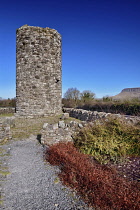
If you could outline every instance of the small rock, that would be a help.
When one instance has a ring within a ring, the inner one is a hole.
[[[59,118],[63,120],[69,118],[69,113],[63,113],[61,117]]]
[[[58,123],[54,123],[56,124],[53,124],[53,130],[59,129],[58,128]]]
[[[78,125],[79,128],[83,128],[83,126],[80,122]]]
[[[55,207],[58,207],[59,204],[55,204]]]
[[[77,123],[76,121],[70,121],[70,127],[74,127],[78,124]]]
[[[61,128],[65,128],[65,122],[63,121],[59,121],[58,125],[60,129]]]
[[[43,131],[44,130],[47,128],[48,124],[49,123],[44,123],[43,127]]]

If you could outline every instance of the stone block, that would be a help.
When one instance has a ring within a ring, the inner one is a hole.
[[[65,122],[63,121],[59,121],[58,126],[60,128],[65,128]]]
[[[61,117],[59,118],[63,120],[64,120],[68,118],[69,118],[69,113],[63,113]]]
[[[58,128],[58,123],[54,123],[56,124],[53,124],[53,130],[59,129]]]
[[[48,126],[48,123],[44,123],[43,128],[43,130],[46,130]]]

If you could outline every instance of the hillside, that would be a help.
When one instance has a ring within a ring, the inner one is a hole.
[[[119,99],[131,99],[136,98],[140,99],[140,87],[136,87],[138,88],[126,88],[121,91],[122,92],[118,94],[112,97],[112,98],[117,100],[117,99],[121,100]]]

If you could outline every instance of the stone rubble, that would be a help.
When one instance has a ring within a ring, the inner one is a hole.
[[[73,120],[69,122],[65,123],[65,121],[61,120],[58,123],[52,124],[45,123],[41,131],[41,144],[50,146],[50,145],[61,142],[66,142],[73,141],[73,140],[72,136],[81,128],[86,124],[84,123],[80,123],[76,121]]]

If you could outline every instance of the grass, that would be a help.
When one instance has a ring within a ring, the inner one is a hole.
[[[19,139],[28,138],[31,134],[36,135],[40,134],[40,132],[42,128],[44,123],[48,123],[51,124],[57,123],[62,115],[57,115],[59,116],[45,117],[41,117],[36,119],[28,118],[16,118],[15,121],[15,127],[11,128],[12,134],[12,138],[15,139]],[[67,123],[74,119],[73,118],[69,118],[64,121]],[[77,120],[78,122],[80,121],[78,120]]]
[[[0,146],[7,144],[9,140],[6,138],[4,138],[4,139],[0,141]]]
[[[4,161],[5,160],[1,159],[0,164],[0,175],[5,176],[11,173],[9,171],[8,168],[9,167],[3,166]],[[3,157],[1,158],[9,156],[11,154],[6,153],[6,150],[2,148],[0,148],[0,157]]]
[[[80,120],[75,118],[69,117],[64,120],[65,122],[66,123],[70,123],[70,121],[75,121],[79,123],[82,121]]]
[[[4,154],[0,154],[0,157],[10,156],[10,154],[6,154],[8,153]]]
[[[10,175],[8,174],[12,174],[8,171],[6,171],[0,170],[0,175],[5,176]]]
[[[3,205],[3,196],[0,195],[0,205]]]
[[[0,174],[1,180],[0,181],[0,185],[2,185],[2,182],[5,181],[5,177],[10,174],[8,167],[5,166],[5,158],[11,154],[8,154],[6,151],[6,150],[1,147],[0,148],[0,155],[1,159],[0,164]],[[3,199],[4,199],[2,195],[0,193],[0,205],[3,205]],[[7,142],[1,142],[0,144],[1,146]]]
[[[0,154],[1,154],[6,151],[6,150],[0,147]]]
[[[58,184],[60,182],[59,177],[56,177],[54,180],[54,184]]]
[[[60,118],[60,116],[57,116],[53,117],[42,117],[41,119],[41,117],[37,119],[23,118],[16,118],[15,121],[15,127],[11,128],[12,134],[12,138],[17,139],[19,139],[28,138],[31,134],[36,135],[40,134],[40,132],[42,128],[44,123],[54,123],[58,122],[58,121]]]
[[[5,152],[7,151],[6,150],[0,147],[0,158],[1,157],[9,156],[10,154]],[[0,146],[4,145],[1,143],[0,143]],[[1,165],[1,160],[0,163]]]
[[[14,116],[14,113],[3,113],[5,114],[0,114],[0,117],[10,117]]]
[[[89,156],[81,153],[75,148],[73,144],[69,142],[70,143],[59,143],[54,145],[50,147],[49,153],[46,155],[46,159],[53,165],[58,165],[61,167],[61,171],[59,175],[60,180],[66,185],[71,187],[75,189],[83,198],[89,205],[95,207],[95,209],[114,210],[112,209],[121,210],[119,209],[127,210],[131,209],[132,210],[136,210],[140,209],[140,192],[137,185],[123,178],[121,178],[113,168],[110,168],[105,165],[98,164],[97,162],[91,162]]]

